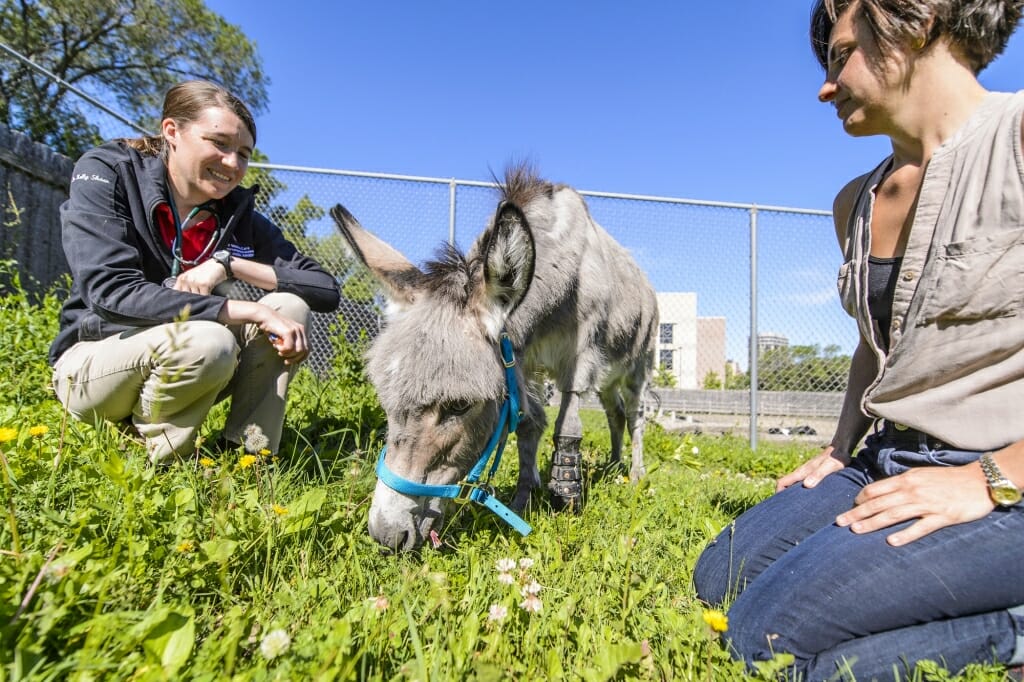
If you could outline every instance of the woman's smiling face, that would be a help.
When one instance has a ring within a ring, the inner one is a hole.
[[[162,124],[162,131],[167,143],[168,153],[167,161],[169,178],[177,201],[193,206],[210,200],[223,198],[240,183],[246,171],[254,144],[253,137],[244,123],[235,113],[225,107],[208,107],[192,122],[179,125],[172,119],[165,119]]]
[[[904,88],[905,64],[906,56],[900,53],[884,54],[866,21],[857,11],[855,2],[836,20],[829,43],[826,79],[819,92],[819,101],[833,103],[846,132],[854,136],[884,133],[884,125],[897,105]]]

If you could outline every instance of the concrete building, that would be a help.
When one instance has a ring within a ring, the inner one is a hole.
[[[659,323],[655,359],[655,370],[661,367],[674,377],[676,388],[695,389],[703,387],[704,378],[710,370],[723,379],[725,370],[726,322],[724,317],[698,318],[697,313],[697,294],[692,292],[658,292],[657,296],[659,311]]]
[[[724,382],[726,375],[726,317],[697,317],[697,343],[696,376],[699,388],[703,388],[706,377],[713,373],[717,378],[719,382]]]

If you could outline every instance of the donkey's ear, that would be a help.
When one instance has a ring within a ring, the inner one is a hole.
[[[534,239],[525,216],[519,207],[511,202],[503,201],[498,207],[493,226],[483,237],[484,289],[488,331],[496,337],[505,320],[524,298],[532,282],[536,257]]]
[[[329,211],[340,231],[355,255],[372,273],[385,288],[388,299],[401,306],[413,303],[417,296],[423,276],[421,271],[400,253],[392,247],[363,228],[356,218],[342,204],[337,204]]]

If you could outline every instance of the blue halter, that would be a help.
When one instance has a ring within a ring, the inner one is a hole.
[[[520,417],[520,398],[515,373],[515,360],[511,342],[507,334],[503,332],[500,341],[500,348],[504,366],[508,395],[501,408],[498,424],[478,461],[462,482],[450,485],[432,485],[415,482],[401,477],[390,470],[385,463],[386,445],[382,449],[376,468],[376,474],[379,480],[397,492],[411,496],[448,498],[462,504],[473,501],[489,509],[524,536],[529,534],[533,528],[494,496],[488,482],[498,468],[504,448],[507,434],[516,431]],[[493,452],[494,456],[485,483],[479,483],[480,477],[486,468]]]

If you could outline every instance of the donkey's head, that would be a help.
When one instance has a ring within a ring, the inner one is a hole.
[[[507,388],[498,342],[505,322],[524,297],[532,279],[535,256],[533,238],[522,210],[512,201],[502,201],[491,223],[465,257],[451,246],[422,271],[393,248],[365,230],[343,206],[335,206],[331,213],[355,254],[383,284],[389,302],[387,322],[368,352],[368,373],[388,418],[386,466],[397,476],[412,482],[430,485],[449,485],[459,483],[475,464],[497,427]],[[398,492],[378,480],[370,510],[369,531],[384,546],[398,550],[417,548],[442,522],[445,502],[438,498],[412,496]]]

